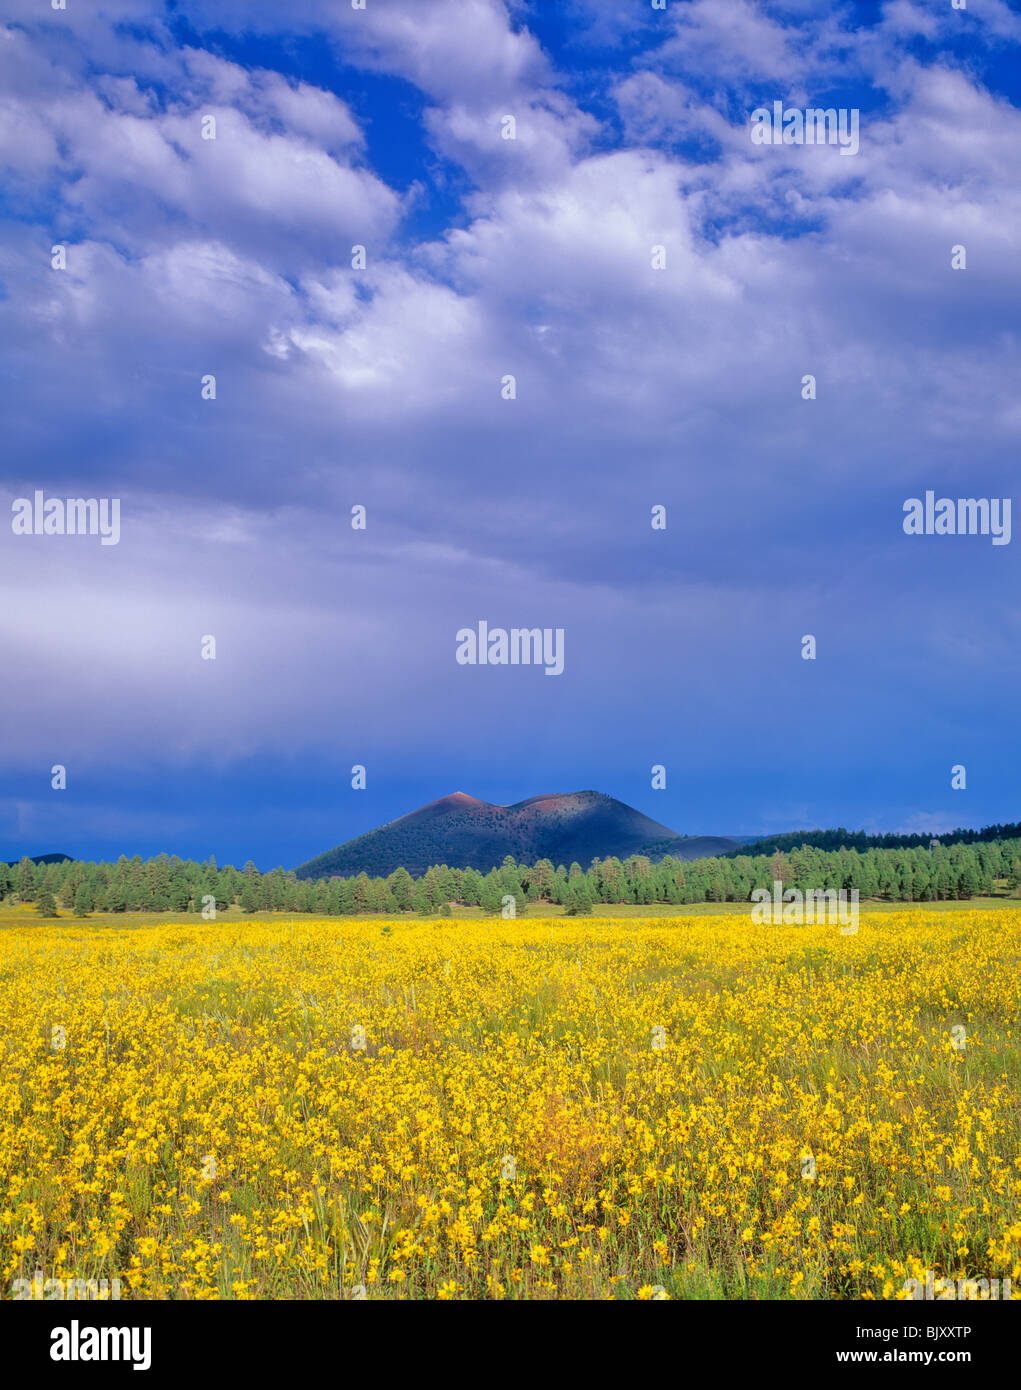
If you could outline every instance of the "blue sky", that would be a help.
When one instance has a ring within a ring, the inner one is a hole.
[[[1021,207],[1018,7],[996,0],[816,4],[814,0],[670,0],[663,12],[643,3],[371,0],[358,12],[341,3],[74,3],[64,12],[13,0],[0,29],[0,372],[5,497],[119,497],[122,537],[0,535],[4,668],[0,760],[0,857],[60,850],[85,858],[160,851],[285,867],[457,788],[502,804],[547,791],[593,788],[618,796],[681,832],[749,834],[816,825],[927,831],[1020,818],[1018,546],[979,536],[905,536],[902,504],[911,496],[1011,498],[1017,473]],[[454,634],[477,623],[565,629],[565,672],[457,665]],[[751,143],[750,112],[773,102],[860,110],[860,150]],[[652,765],[667,766],[666,790],[651,790]],[[216,375],[216,401],[200,398],[203,375]],[[652,506],[667,507],[667,530],[651,529]],[[67,790],[51,789],[53,765],[67,767]],[[367,507],[366,530],[350,528],[353,505]],[[803,635],[816,637],[817,660],[801,660]],[[967,269],[951,269],[953,246],[966,246]]]

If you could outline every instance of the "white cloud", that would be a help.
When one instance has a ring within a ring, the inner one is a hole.
[[[403,214],[400,197],[367,168],[356,162],[363,137],[343,101],[306,83],[293,86],[277,74],[247,71],[213,56],[186,49],[179,56],[175,76],[163,75],[171,95],[164,110],[130,78],[106,77],[92,89],[68,84],[57,67],[35,64],[38,80],[7,98],[7,118],[0,156],[14,171],[59,180],[60,196],[69,214],[86,222],[95,239],[107,238],[137,250],[199,230],[246,251],[257,251],[283,265],[334,253],[337,260],[350,260],[350,245],[388,238]],[[216,120],[215,139],[204,139],[202,119],[210,115]],[[20,35],[12,42],[21,51],[26,44]]]
[[[88,477],[97,490],[153,495],[152,515],[116,553],[0,546],[15,598],[8,617],[12,709],[27,728],[57,727],[78,749],[144,747],[155,720],[171,748],[240,754],[294,740],[321,741],[333,727],[399,726],[409,679],[440,740],[462,719],[483,728],[489,707],[451,716],[454,672],[443,656],[447,631],[487,611],[570,617],[580,667],[606,686],[607,709],[662,651],[698,650],[704,668],[687,677],[697,698],[739,700],[749,644],[780,615],[793,633],[815,603],[863,644],[856,565],[897,592],[920,593],[898,535],[898,488],[916,488],[922,473],[981,467],[987,493],[1008,490],[1021,421],[1014,403],[1018,352],[1009,314],[1018,295],[1017,111],[961,72],[906,59],[894,41],[907,11],[888,6],[885,34],[861,35],[840,58],[840,18],[782,24],[743,0],[673,7],[675,29],[637,68],[608,78],[626,126],[626,148],[613,149],[501,3],[444,4],[350,11],[303,6],[301,23],[324,25],[359,61],[414,82],[427,97],[426,134],[476,185],[447,233],[414,248],[399,241],[402,198],[370,168],[353,108],[335,94],[192,49],[180,53],[137,40],[138,79],[117,66],[127,50],[92,19],[78,33],[111,67],[88,79],[53,39],[7,31],[1,51],[8,121],[0,156],[52,206],[35,220],[9,227],[2,249],[3,372],[15,385],[6,419],[20,489]],[[868,63],[883,105],[863,118],[862,153],[750,145],[746,110],[731,98],[749,84],[862,73]],[[667,501],[675,528],[650,569],[648,509]],[[609,614],[633,666],[598,667]],[[195,634],[223,632],[222,665],[202,671]],[[909,641],[918,612],[890,599],[882,621]],[[369,504],[374,530],[356,544],[347,522],[352,502]],[[717,142],[719,158],[678,157],[673,145],[694,136]],[[245,22],[290,25],[290,12],[254,4]],[[528,687],[509,720],[524,732],[539,697]],[[59,235],[69,243],[69,271],[49,270],[49,245]],[[967,280],[951,278],[949,247],[968,242]],[[351,242],[369,243],[368,270],[349,270]],[[198,377],[217,374],[218,402],[199,402]],[[800,377],[818,374],[820,401],[800,401]],[[499,116],[516,114],[518,141],[500,141]],[[500,401],[503,374],[517,375],[518,401]],[[200,115],[216,114],[217,140],[200,140]],[[719,94],[697,81],[698,71],[722,73]],[[667,270],[651,268],[652,246],[666,246]],[[801,561],[789,574],[792,532]]]

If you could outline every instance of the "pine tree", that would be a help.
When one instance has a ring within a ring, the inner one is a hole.
[[[480,872],[472,868],[468,868],[463,872],[462,881],[462,901],[468,906],[476,906],[481,905],[484,885],[484,880]]]
[[[415,884],[412,896],[412,907],[413,911],[422,915],[432,915],[435,910],[423,882],[420,878]]]
[[[39,892],[36,901],[36,907],[40,916],[51,918],[59,917],[53,893],[47,888],[43,887]]]
[[[551,896],[555,872],[552,862],[547,858],[543,858],[536,863],[531,872],[529,894],[534,893],[536,901],[549,900]]]
[[[399,911],[411,911],[411,904],[414,888],[414,883],[406,868],[400,866],[389,877],[388,882]]]
[[[584,876],[576,876],[568,881],[565,899],[567,915],[591,915],[593,908],[591,891]]]
[[[18,898],[22,901],[31,900],[34,891],[35,875],[35,866],[32,860],[26,856],[19,862],[15,879]]]
[[[125,892],[122,884],[113,879],[106,887],[104,895],[104,910],[108,912],[124,912],[126,908]]]
[[[248,913],[253,913],[259,910],[260,904],[260,896],[257,878],[254,873],[246,873],[240,895],[240,905],[243,912]]]
[[[430,867],[423,876],[421,882],[430,902],[432,909],[438,911],[442,907],[446,905],[443,901],[443,893],[442,882],[439,869],[435,867]]]
[[[355,911],[359,913],[371,911],[371,881],[367,873],[363,870],[357,877],[354,882]]]
[[[500,914],[502,905],[503,889],[499,880],[498,871],[493,870],[482,879],[481,906],[486,914]]]

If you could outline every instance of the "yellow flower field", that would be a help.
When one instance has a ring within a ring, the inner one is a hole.
[[[120,1278],[123,1298],[896,1298],[908,1276],[1012,1279],[1021,1298],[1019,986],[1021,911],[863,913],[856,936],[832,926],[757,926],[743,914],[651,920],[383,921],[347,919],[128,926],[24,918],[0,931],[0,1261],[9,1287],[19,1278]]]

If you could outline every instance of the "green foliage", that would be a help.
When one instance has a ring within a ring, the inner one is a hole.
[[[929,902],[963,900],[992,893],[997,883],[1006,883],[1008,891],[1021,892],[1021,838],[888,849],[825,849],[805,843],[768,852],[683,861],[668,855],[656,862],[644,855],[591,861],[587,870],[573,862],[569,869],[542,858],[531,867],[510,858],[486,873],[438,864],[416,877],[401,867],[386,878],[365,873],[303,881],[281,867],[261,874],[251,862],[242,871],[208,860],[200,863],[162,854],[148,861],[123,856],[115,863],[60,862],[36,865],[30,860],[0,868],[0,897],[55,906],[56,899],[80,917],[93,911],[126,912],[203,911],[203,898],[213,898],[219,911],[235,905],[250,914],[270,911],[323,916],[412,912],[430,915],[447,913],[452,902],[499,915],[505,896],[513,896],[518,917],[533,903],[561,904],[572,916],[597,911],[601,904],[747,903],[755,889],[771,889],[776,878],[787,888],[857,890],[863,899]]]
[[[585,875],[576,875],[569,880],[564,901],[568,915],[591,915],[593,910],[593,897]]]
[[[933,837],[929,833],[868,835],[864,831],[850,832],[843,828],[832,830],[796,831],[762,838],[738,850],[729,851],[726,857],[754,854],[761,855],[808,846],[828,850],[851,848],[864,852],[870,849],[899,849],[928,848]],[[980,830],[968,829],[955,829],[937,837],[946,845],[956,844],[967,845],[995,841],[1021,839],[1021,823],[993,824]]]

